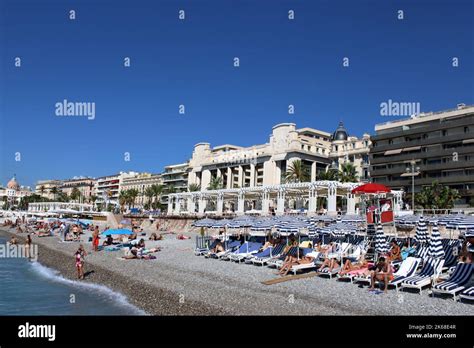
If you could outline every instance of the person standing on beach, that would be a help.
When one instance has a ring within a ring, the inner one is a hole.
[[[25,244],[25,248],[26,255],[30,260],[31,258],[31,250],[32,240],[30,234],[28,234],[26,238]]]
[[[86,255],[86,253],[84,249],[82,244],[81,244],[75,254],[75,263],[77,271],[78,279],[84,279],[84,258]]]
[[[92,242],[93,250],[97,252],[98,251],[99,241],[99,230],[98,226],[95,226],[92,236]]]

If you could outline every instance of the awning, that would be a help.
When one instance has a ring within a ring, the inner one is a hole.
[[[421,149],[421,146],[414,146],[416,147],[411,147],[405,148],[404,147],[403,152],[413,151]]]
[[[474,139],[466,139],[461,143],[465,144],[474,143]]]
[[[384,155],[388,155],[399,154],[402,152],[402,149],[394,149],[396,150],[391,150],[385,151]]]
[[[283,154],[277,154],[272,156],[272,159],[275,161],[281,161],[286,159],[286,155],[288,154],[285,153],[281,153]]]

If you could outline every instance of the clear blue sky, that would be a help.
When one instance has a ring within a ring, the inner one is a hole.
[[[0,0],[0,137],[0,183],[5,184],[15,172],[20,183],[30,185],[40,179],[71,177],[77,175],[100,176],[126,170],[161,172],[165,165],[185,162],[191,155],[194,144],[205,140],[213,146],[227,143],[245,146],[267,142],[272,125],[282,122],[295,122],[298,126],[333,131],[341,119],[352,134],[374,133],[374,124],[390,120],[380,115],[380,103],[387,100],[420,102],[422,111],[434,111],[452,108],[458,103],[474,104],[473,2],[469,0],[350,1],[320,0],[277,0],[107,1]],[[55,117],[55,103],[63,100],[96,102],[96,118],[92,122],[83,117]],[[186,10],[186,21],[178,20],[178,9]],[[22,68],[14,68],[14,57],[22,57]],[[76,11],[76,21],[68,20],[68,12],[71,8]],[[123,58],[131,57],[131,68],[123,68]],[[459,68],[452,68],[451,57],[459,57]],[[295,104],[296,115],[288,115],[288,104]],[[186,115],[178,114],[178,104],[186,105]],[[289,22],[287,15],[290,9],[295,10],[295,20]],[[349,69],[342,66],[342,57],[350,57]],[[240,57],[241,67],[233,68],[233,57]],[[131,152],[131,162],[124,162],[123,152]],[[397,20],[398,9],[404,10],[405,20]],[[15,162],[14,152],[21,152],[21,161]]]

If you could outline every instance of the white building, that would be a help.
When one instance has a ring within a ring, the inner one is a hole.
[[[30,187],[21,186],[16,179],[16,176],[12,176],[14,177],[7,183],[6,187],[0,187],[0,201],[2,205],[6,203],[10,206],[16,205],[20,202],[21,198],[28,196],[32,194]]]
[[[123,187],[123,182],[125,179],[135,177],[140,174],[136,172],[120,172],[120,173],[112,175],[100,177],[96,179],[95,187],[95,191],[97,196],[97,204],[109,203],[117,205],[119,204],[118,201],[119,195]]]
[[[163,185],[163,179],[161,174],[142,173],[135,176],[127,177],[123,179],[122,184],[122,190],[136,189],[139,193],[135,201],[136,206],[144,208],[145,204],[149,202],[150,198],[146,196],[146,190],[154,185]]]

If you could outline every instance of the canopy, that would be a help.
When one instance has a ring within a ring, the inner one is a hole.
[[[366,194],[389,193],[391,192],[391,189],[386,186],[380,184],[374,183],[370,183],[359,186],[352,190],[352,193]]]
[[[131,230],[125,229],[110,229],[103,232],[102,235],[106,236],[111,235],[129,235],[133,234]]]

